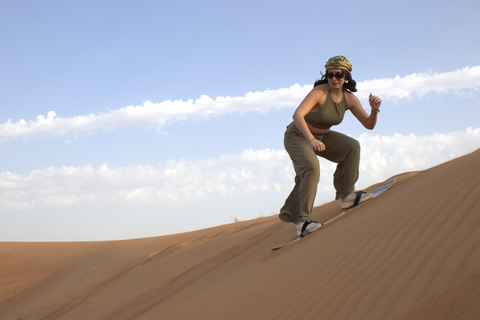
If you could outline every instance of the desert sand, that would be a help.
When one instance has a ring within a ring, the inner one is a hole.
[[[54,243],[0,243],[0,319],[62,319],[66,320],[89,319],[381,319],[480,319],[480,150],[424,171],[400,174],[392,188],[377,198],[359,207],[291,246],[272,252],[271,248],[295,238],[295,226],[280,221],[276,215],[188,233],[142,239],[100,242]],[[338,200],[315,208],[313,218],[323,223],[341,212]]]

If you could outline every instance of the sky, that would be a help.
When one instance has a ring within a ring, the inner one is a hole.
[[[403,1],[236,1],[112,1],[16,1],[0,0],[0,203],[0,241],[94,241],[151,237],[189,231],[277,214],[294,185],[294,170],[283,145],[283,135],[295,109],[320,77],[328,57],[345,55],[353,65],[352,76],[357,82],[357,95],[366,111],[370,110],[367,99],[370,92],[383,99],[375,130],[366,130],[348,111],[342,124],[331,128],[359,140],[361,147],[360,177],[355,187],[362,189],[401,173],[426,169],[480,149],[480,75],[479,2],[475,0]],[[335,200],[332,175],[336,165],[320,158],[321,174],[315,206]]]

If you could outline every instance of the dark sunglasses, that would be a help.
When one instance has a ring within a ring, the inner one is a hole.
[[[342,73],[335,73],[335,74],[331,72],[327,72],[326,77],[329,79],[333,79],[335,77],[336,79],[340,79],[344,78],[345,75]]]

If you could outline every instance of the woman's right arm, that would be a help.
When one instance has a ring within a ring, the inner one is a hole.
[[[315,151],[324,151],[325,147],[323,143],[316,139],[315,138],[309,128],[304,118],[312,109],[315,105],[319,104],[323,104],[322,99],[324,95],[323,91],[318,89],[313,89],[305,98],[298,107],[295,111],[293,115],[293,119],[297,128],[299,129]]]

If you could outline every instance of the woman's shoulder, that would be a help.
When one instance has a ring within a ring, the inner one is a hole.
[[[317,107],[321,106],[325,103],[328,92],[328,85],[326,85],[326,86],[322,84],[323,85],[318,85],[316,86],[310,91],[305,99],[305,101],[309,101],[313,107],[313,109],[316,105]]]
[[[324,95],[326,96],[328,94],[329,88],[328,84],[322,84],[314,87],[311,92],[314,92],[316,94]]]

